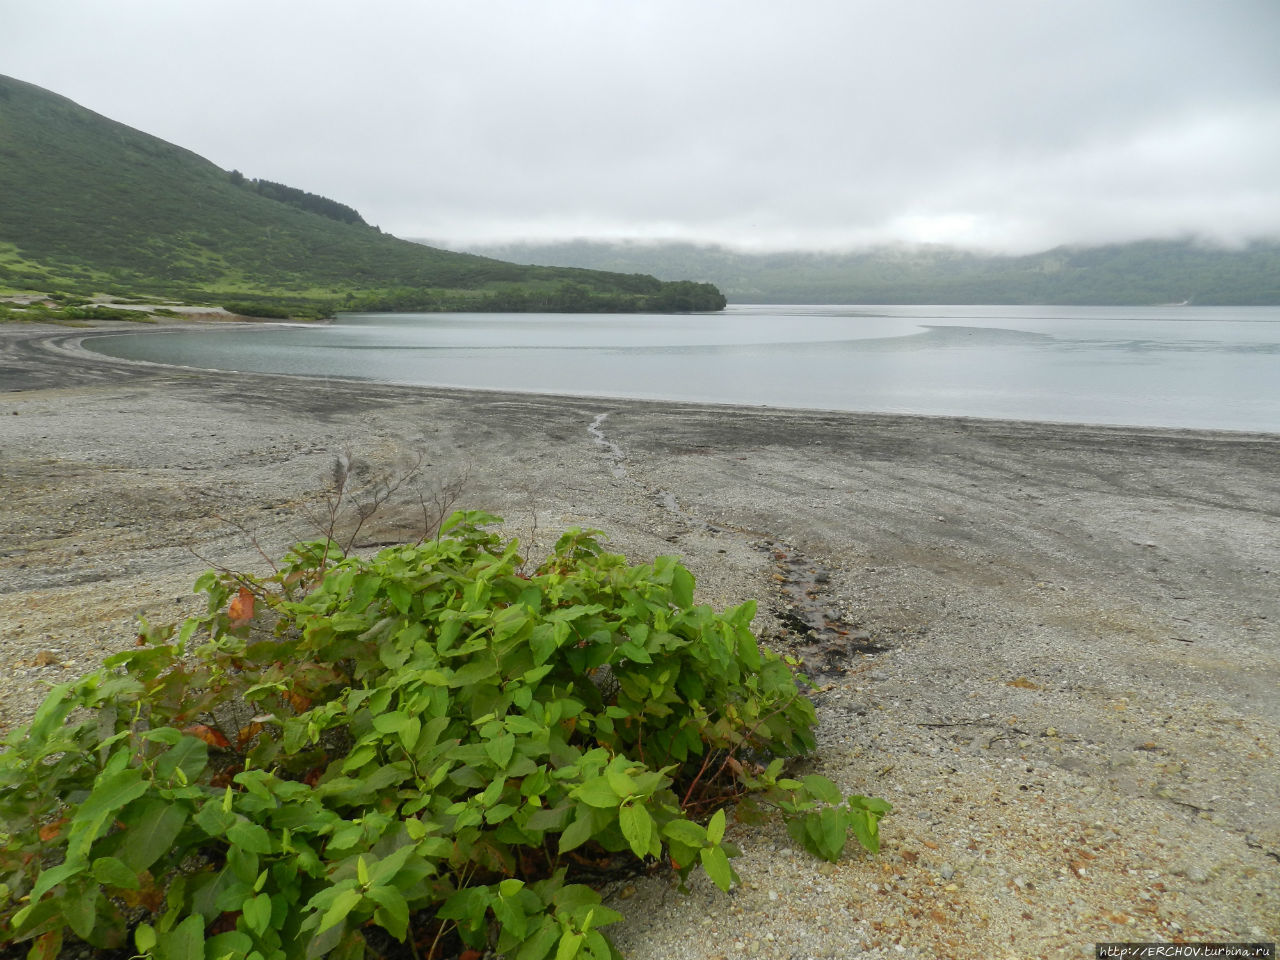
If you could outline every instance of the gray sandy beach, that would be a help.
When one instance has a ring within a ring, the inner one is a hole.
[[[732,826],[743,884],[728,895],[701,881],[684,897],[666,875],[616,883],[610,902],[630,918],[611,933],[632,960],[888,957],[1092,957],[1096,941],[1277,941],[1280,927],[1280,436],[737,408],[400,387],[372,383],[206,372],[108,360],[79,345],[100,330],[5,325],[0,337],[0,735],[28,718],[45,690],[134,641],[137,614],[162,622],[195,611],[191,582],[212,564],[257,570],[294,540],[314,536],[333,457],[344,452],[375,471],[422,459],[426,492],[465,475],[461,505],[499,513],[535,556],[569,526],[599,527],[633,561],[677,553],[699,579],[698,600],[719,607],[757,597],[764,642],[803,657],[818,685],[819,751],[808,763],[847,789],[891,800],[878,859],[855,852],[828,866],[794,848],[781,825]],[[418,501],[407,497],[360,534],[366,546],[417,536]]]

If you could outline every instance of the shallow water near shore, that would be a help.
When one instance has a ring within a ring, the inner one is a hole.
[[[153,332],[94,337],[85,346],[112,356],[213,369],[367,379],[394,383],[531,392],[835,410],[1272,432],[1280,430],[1280,307],[731,306],[724,313],[687,315],[511,314],[345,314],[329,325]]]

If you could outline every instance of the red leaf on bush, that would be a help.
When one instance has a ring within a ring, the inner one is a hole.
[[[129,906],[144,909],[151,913],[158,913],[164,908],[166,900],[165,888],[156,885],[150,872],[144,870],[139,876],[141,883],[140,890],[118,890],[112,895],[117,896]]]
[[[237,594],[230,602],[228,612],[232,627],[238,627],[243,626],[252,620],[254,613],[255,598],[252,592],[245,586],[241,586]]]
[[[227,738],[220,732],[202,724],[196,724],[183,729],[184,733],[197,737],[211,746],[228,749],[231,745]]]
[[[312,700],[308,697],[295,691],[291,691],[286,694],[286,699],[294,711],[299,714],[306,712],[312,704]]]
[[[43,826],[39,829],[38,833],[40,840],[47,842],[56,838],[61,832],[62,826],[68,821],[65,817]]]
[[[49,931],[37,938],[31,949],[26,956],[38,960],[53,960],[60,954],[63,938],[61,929],[53,931]]]

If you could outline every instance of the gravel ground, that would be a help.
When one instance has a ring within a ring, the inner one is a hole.
[[[28,718],[45,689],[133,641],[136,615],[169,621],[195,609],[190,583],[211,564],[255,569],[293,540],[313,534],[333,456],[342,450],[381,468],[421,457],[433,482],[468,475],[463,504],[499,512],[536,555],[569,525],[601,527],[633,561],[676,552],[699,578],[699,600],[718,606],[758,597],[760,636],[805,658],[819,684],[820,749],[809,765],[850,790],[890,799],[881,855],[822,865],[794,847],[780,825],[731,827],[743,884],[726,896],[704,881],[683,897],[665,875],[615,884],[611,902],[631,918],[612,932],[631,960],[710,960],[714,958],[1091,957],[1095,941],[1280,940],[1280,697],[1280,436],[821,413],[421,389],[352,382],[212,373],[110,361],[79,348],[96,330],[0,326],[0,734]],[[407,501],[361,532],[366,543],[391,542],[415,533],[419,511]]]

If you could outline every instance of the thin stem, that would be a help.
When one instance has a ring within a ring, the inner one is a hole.
[[[701,778],[711,760],[712,752],[708,744],[702,764],[697,774],[690,785],[681,803],[681,808],[685,809],[688,805],[694,790]]]

